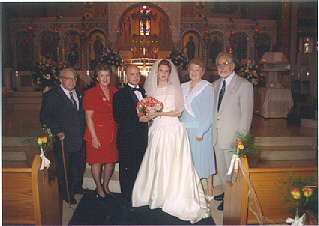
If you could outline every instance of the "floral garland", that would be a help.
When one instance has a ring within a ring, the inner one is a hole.
[[[57,63],[54,61],[50,59],[43,58],[42,62],[37,62],[33,68],[33,80],[36,85],[36,90],[41,91],[48,87],[53,87],[57,85],[58,83],[60,70],[67,67],[67,65],[63,65],[62,62]]]
[[[168,59],[169,59],[173,62],[176,67],[180,66],[183,68],[181,69],[186,69],[188,62],[186,57],[180,52],[176,50],[173,50],[169,56]]]
[[[235,70],[237,74],[238,75],[246,79],[250,82],[255,86],[261,86],[265,84],[265,78],[261,71],[261,67],[259,64],[253,63],[251,64],[249,60],[246,64],[242,61],[240,65],[237,66]]]

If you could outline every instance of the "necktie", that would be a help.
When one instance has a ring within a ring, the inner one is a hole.
[[[223,85],[220,91],[218,103],[218,106],[217,111],[219,111],[220,105],[222,101],[224,93],[225,93],[226,85],[226,80],[223,80]]]
[[[70,96],[70,99],[73,104],[77,110],[77,104],[74,98],[72,91],[69,92]]]

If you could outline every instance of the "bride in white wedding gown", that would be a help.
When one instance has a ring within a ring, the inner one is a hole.
[[[151,71],[145,82],[144,87],[148,96],[152,96],[163,103],[164,108],[162,113],[157,113],[149,130],[149,139],[148,146],[135,182],[132,194],[132,206],[137,207],[147,205],[152,209],[159,208],[171,215],[175,216],[182,220],[189,221],[195,223],[210,216],[210,212],[200,180],[193,165],[187,132],[184,126],[178,118],[183,110],[183,99],[177,72],[175,66],[168,60],[158,60],[153,66]]]

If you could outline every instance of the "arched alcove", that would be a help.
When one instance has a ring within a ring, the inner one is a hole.
[[[155,58],[162,57],[168,55],[172,48],[171,24],[168,16],[164,10],[155,4],[149,3],[138,3],[130,6],[122,13],[119,19],[117,28],[118,30],[118,38],[117,47],[120,51],[120,55],[124,58],[142,58],[140,57]]]

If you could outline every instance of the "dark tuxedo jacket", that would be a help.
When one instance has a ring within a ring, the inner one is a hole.
[[[40,114],[40,118],[42,126],[45,125],[50,128],[52,133],[56,135],[61,132],[65,132],[64,147],[65,152],[71,152],[80,151],[82,147],[83,143],[83,136],[86,128],[85,113],[83,109],[83,97],[84,93],[80,89],[75,88],[76,93],[79,100],[79,111],[77,111],[75,107],[71,101],[66,95],[60,86],[59,86],[52,89],[45,93],[43,97],[42,106]],[[61,143],[57,137],[54,143],[54,150],[61,149]]]
[[[139,118],[137,115],[136,107],[138,102],[138,100],[131,87],[127,85],[125,87],[116,92],[113,96],[113,114],[114,120],[119,124],[117,135],[117,147],[120,153],[120,160],[122,155],[127,155],[127,157],[137,155],[144,155],[145,150],[147,146],[148,130],[148,122],[139,122]],[[142,92],[143,97],[146,97],[144,88]]]

